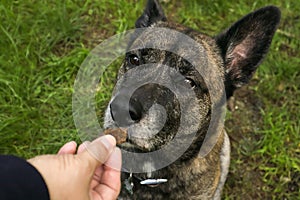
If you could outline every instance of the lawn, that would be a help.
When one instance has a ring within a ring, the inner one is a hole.
[[[0,153],[17,155],[26,158],[45,153],[56,153],[60,146],[71,139],[81,143],[74,124],[72,114],[72,96],[74,80],[81,64],[90,51],[104,40],[117,33],[133,28],[135,21],[142,11],[145,2],[132,0],[70,1],[37,1],[31,0],[18,1],[0,0],[0,85]],[[263,0],[252,1],[240,0],[236,1],[210,0],[197,1],[193,0],[185,1],[165,0],[162,4],[169,19],[184,24],[211,35],[215,35],[242,16],[253,10],[269,4],[277,5],[282,10],[282,19],[268,55],[249,85],[237,91],[234,98],[230,102],[230,109],[227,113],[226,129],[230,136],[232,145],[232,159],[229,176],[223,194],[223,199],[300,199],[300,119],[299,115],[300,103],[300,1],[292,0],[275,0],[271,1]],[[116,65],[106,73],[104,82],[102,79],[100,91],[97,97],[97,114],[101,119],[112,89],[117,69]]]

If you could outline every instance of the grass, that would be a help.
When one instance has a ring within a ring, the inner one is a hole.
[[[0,153],[17,155],[26,158],[45,153],[55,153],[63,143],[72,140],[80,141],[72,117],[72,99],[73,85],[78,69],[90,50],[102,41],[115,34],[133,28],[134,22],[143,10],[144,1],[111,1],[107,0],[97,1],[13,1],[1,0],[0,5],[0,93]],[[299,71],[300,61],[300,2],[293,0],[287,1],[273,0],[275,1],[259,0],[251,2],[243,0],[235,1],[208,0],[202,1],[192,0],[188,1],[169,1],[162,3],[169,20],[180,22],[209,34],[213,35],[225,28],[240,17],[257,8],[270,4],[278,5],[282,12],[282,21],[273,41],[272,46],[267,58],[260,67],[251,84],[235,94],[235,110],[227,114],[227,130],[232,140],[232,162],[229,175],[223,195],[223,199],[300,199],[300,119],[298,111],[300,110],[300,75]],[[100,92],[97,96],[99,117],[103,116],[103,110],[109,98],[116,72],[116,66],[106,73],[108,82],[101,82]]]

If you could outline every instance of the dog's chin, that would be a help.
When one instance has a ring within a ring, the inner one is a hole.
[[[148,140],[137,138],[131,138],[126,140],[128,141],[117,146],[124,150],[132,152],[140,153],[144,153],[153,151],[153,150],[157,148],[153,145]]]

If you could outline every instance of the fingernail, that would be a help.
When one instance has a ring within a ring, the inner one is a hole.
[[[69,147],[74,147],[75,146],[76,148],[77,144],[75,141],[71,141],[65,144]]]
[[[105,147],[109,150],[112,150],[116,145],[116,141],[114,137],[110,135],[104,135],[106,136],[102,136],[100,139],[100,140]]]
[[[76,152],[77,143],[75,141],[71,141],[67,143],[67,149],[75,150]]]

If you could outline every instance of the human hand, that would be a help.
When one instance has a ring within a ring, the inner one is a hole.
[[[103,136],[90,143],[87,142],[80,145],[76,154],[76,142],[69,142],[62,147],[57,155],[42,155],[28,160],[42,175],[48,187],[51,200],[65,199],[80,200],[111,200],[116,199],[120,191],[120,184],[121,153],[119,148],[115,147],[116,143],[115,139],[111,136]]]

